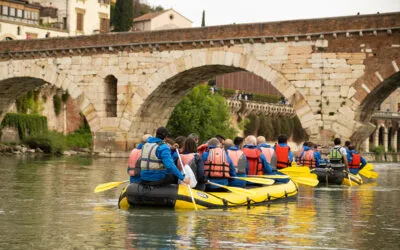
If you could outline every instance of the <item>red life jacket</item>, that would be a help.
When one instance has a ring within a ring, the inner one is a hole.
[[[242,148],[243,153],[245,154],[249,165],[248,171],[248,175],[262,175],[264,174],[262,162],[260,161],[261,151],[257,148]]]
[[[132,150],[130,156],[129,155],[128,166],[128,174],[131,176],[140,176],[140,166],[136,166],[136,164],[138,160],[141,156],[141,154],[142,150],[136,148]]]
[[[197,148],[197,150],[199,155],[202,156],[203,153],[207,150],[208,146],[207,144],[203,144],[201,145]]]
[[[307,166],[313,168],[317,167],[316,166],[316,163],[314,155],[314,151],[312,150],[307,150],[306,152],[305,150],[301,158],[300,163],[302,165]]]
[[[189,165],[191,167],[192,164],[197,164],[194,162],[195,154],[196,153],[191,153],[187,154],[180,154],[180,157],[182,161],[183,165]],[[182,171],[182,166],[180,161],[178,158],[178,162],[177,166],[180,171]]]
[[[221,148],[213,148],[209,150],[208,158],[204,164],[204,167],[205,175],[209,177],[210,178],[229,178],[230,176],[229,172],[230,168],[229,167],[229,163],[227,159],[225,150]]]
[[[349,168],[356,169],[360,168],[361,158],[360,154],[352,153],[352,160],[349,164]]]
[[[246,174],[247,159],[246,158],[245,154],[240,150],[229,150],[228,148],[227,152],[230,158],[231,159],[236,171],[236,173],[241,174]]]
[[[288,146],[283,147],[278,145],[277,143],[275,147],[275,151],[277,158],[277,168],[280,169],[288,167],[291,164],[289,160],[289,153],[290,147]]]
[[[265,156],[268,163],[271,164],[271,162],[272,156],[274,152],[273,148],[260,147],[261,151],[264,155]]]

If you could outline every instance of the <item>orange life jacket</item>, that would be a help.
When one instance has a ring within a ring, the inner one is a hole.
[[[229,150],[228,148],[227,152],[235,168],[237,174],[246,174],[247,160],[245,154],[240,150]]]
[[[262,175],[264,174],[262,162],[260,161],[261,151],[257,148],[242,148],[243,153],[245,154],[249,165],[248,171],[248,175]]]
[[[227,159],[225,150],[221,148],[211,148],[213,149],[209,149],[208,156],[207,160],[205,161],[204,166],[205,175],[209,177],[210,178],[228,178],[230,177],[229,170],[229,163]]]
[[[191,153],[187,154],[180,154],[180,157],[182,161],[183,165],[189,165],[193,170],[192,164],[196,164],[194,160],[195,156],[195,153]],[[182,171],[182,166],[180,161],[178,158],[178,162],[177,166],[180,171]]]
[[[316,163],[314,155],[314,151],[312,150],[307,150],[306,152],[305,150],[301,158],[300,163],[302,165],[307,166],[313,168],[317,167],[316,166]]]
[[[302,148],[297,152],[296,156],[296,160],[295,158],[297,164],[299,165],[303,164],[301,162],[301,157],[300,157],[301,155],[304,151],[304,147],[300,147]]]
[[[264,155],[265,156],[268,163],[271,164],[271,162],[272,156],[274,152],[273,148],[260,147],[261,151]]]
[[[360,154],[352,153],[352,160],[349,164],[349,168],[356,169],[360,168],[361,158]]]
[[[288,167],[291,164],[289,160],[289,153],[290,147],[286,146],[284,147],[279,146],[279,144],[276,144],[275,148],[275,152],[277,157],[277,168],[280,169]]]
[[[141,155],[142,150],[136,148],[131,151],[128,162],[128,174],[131,176],[140,176],[140,165],[136,166],[136,164]]]

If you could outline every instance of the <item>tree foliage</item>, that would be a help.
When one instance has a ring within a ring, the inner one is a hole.
[[[217,94],[213,95],[210,92],[208,86],[198,86],[193,89],[175,108],[168,122],[167,127],[172,135],[175,137],[181,135],[186,136],[191,133],[195,133],[199,135],[200,141],[204,141],[218,134],[220,134],[226,137],[235,137],[236,131],[230,126],[230,116],[228,108],[223,97]]]
[[[129,31],[132,27],[133,21],[133,2],[129,0],[117,0],[111,18],[112,24],[114,27],[114,31],[119,32],[125,31]]]

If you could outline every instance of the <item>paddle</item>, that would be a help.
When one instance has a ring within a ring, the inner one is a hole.
[[[367,178],[371,178],[374,179],[378,178],[379,174],[376,172],[369,170],[370,169],[365,169],[365,167],[363,168],[359,171],[359,174]]]
[[[274,183],[275,181],[271,179],[266,179],[251,177],[231,177],[229,178],[237,179],[250,182],[258,184],[269,185],[275,184]]]
[[[192,191],[192,190],[189,184],[187,184],[187,187],[191,197],[193,205],[194,205],[195,210],[197,210],[197,206],[195,201],[194,198]],[[182,167],[182,169],[185,175],[186,175],[186,173],[184,165],[180,156],[178,148],[176,148],[176,152],[178,156],[180,163]]]
[[[319,183],[318,179],[314,179],[309,177],[305,177],[295,176],[290,178],[293,180],[291,181],[297,182],[295,183],[300,184],[314,187],[318,185]]]
[[[102,184],[100,184],[95,188],[94,193],[97,193],[105,191],[119,186],[122,184],[129,182],[129,180],[125,180],[127,181],[114,182],[110,182]]]
[[[292,166],[294,167],[289,167],[281,169],[278,169],[278,171],[287,175],[294,174],[310,174],[310,169],[308,167],[304,167]]]
[[[212,185],[226,189],[234,193],[235,193],[248,196],[249,195],[254,195],[255,193],[249,190],[243,189],[245,188],[234,187],[222,185],[212,182],[209,181],[206,183]]]

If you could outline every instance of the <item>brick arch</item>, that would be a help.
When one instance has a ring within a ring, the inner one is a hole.
[[[219,51],[196,51],[184,57],[178,58],[161,68],[149,77],[146,85],[138,88],[134,97],[136,105],[131,113],[138,120],[132,120],[130,132],[133,133],[135,138],[139,138],[142,133],[152,133],[158,125],[165,125],[169,118],[171,113],[176,105],[188,92],[192,88],[196,85],[211,78],[216,75],[226,73],[245,70],[253,73],[271,82],[273,86],[285,96],[293,106],[297,113],[304,128],[309,134],[313,131],[318,131],[312,127],[317,125],[312,121],[313,117],[313,113],[309,105],[302,94],[282,75],[270,67],[264,62],[255,59],[252,55],[232,52],[225,48],[225,50]]]
[[[95,132],[100,129],[100,120],[94,106],[78,85],[76,85],[70,77],[68,73],[64,72],[59,72],[55,66],[42,66],[28,62],[17,61],[12,63],[9,67],[12,67],[13,70],[8,70],[6,75],[0,76],[0,87],[4,89],[9,89],[10,93],[5,95],[0,98],[0,110],[4,114],[15,100],[30,90],[43,85],[46,84],[52,85],[62,89],[70,94],[71,98],[80,100],[79,101],[80,110],[90,125],[92,132]],[[16,85],[15,82],[22,82],[22,84]],[[3,118],[0,114],[0,120]]]

